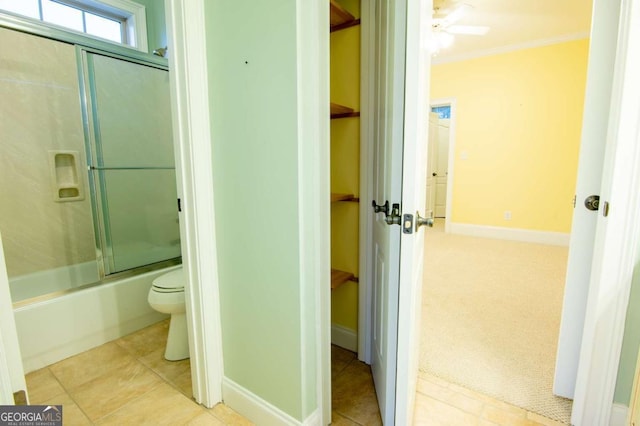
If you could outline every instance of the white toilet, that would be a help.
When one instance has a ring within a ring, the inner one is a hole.
[[[187,327],[185,313],[185,300],[184,287],[186,280],[182,266],[177,269],[162,275],[153,280],[152,286],[149,292],[148,301],[151,307],[159,312],[171,315],[168,336],[164,358],[170,361],[175,361],[189,358],[189,353]]]

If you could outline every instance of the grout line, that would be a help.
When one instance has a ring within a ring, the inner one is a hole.
[[[95,424],[88,415],[83,409],[77,402],[72,395],[70,391],[60,380],[50,368],[50,366],[45,367],[58,383],[72,402],[76,406],[89,422],[93,425]]]

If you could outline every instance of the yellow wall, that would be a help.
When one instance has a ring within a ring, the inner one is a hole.
[[[331,60],[331,78],[330,97],[332,102],[347,106],[359,112],[360,92],[360,26],[356,26],[331,33],[330,40]],[[360,119],[356,118],[331,119],[331,192],[353,194],[358,198],[359,192]],[[331,260],[333,268],[358,274],[359,204],[352,202],[338,202],[332,204]],[[340,287],[332,291],[332,323],[342,326],[357,332],[358,304],[358,283],[348,282]],[[339,0],[340,5],[357,17],[360,16],[359,0]]]
[[[573,211],[572,200],[574,196],[586,79],[588,39],[569,42],[458,62],[432,66],[431,99],[455,98],[457,103],[453,185],[452,222],[543,231],[570,232]],[[504,220],[504,211],[512,211],[512,220]]]

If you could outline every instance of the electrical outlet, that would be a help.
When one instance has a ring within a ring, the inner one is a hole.
[[[512,219],[512,215],[511,211],[505,211],[504,214],[504,219],[506,220],[510,220]]]

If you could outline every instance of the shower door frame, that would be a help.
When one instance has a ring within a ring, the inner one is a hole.
[[[90,194],[96,244],[100,251],[100,257],[98,261],[101,282],[110,276],[118,276],[135,271],[157,267],[159,268],[179,264],[179,257],[164,260],[147,265],[143,265],[130,269],[117,271],[115,263],[108,210],[107,192],[105,171],[110,169],[101,166],[102,146],[97,100],[96,89],[95,72],[93,61],[89,59],[89,55],[97,55],[159,70],[169,72],[168,64],[160,64],[150,58],[133,58],[129,56],[100,49],[76,44],[76,59],[81,98],[81,108],[83,127]],[[147,169],[169,169],[165,167],[153,167]],[[121,168],[132,170],[137,168]]]

